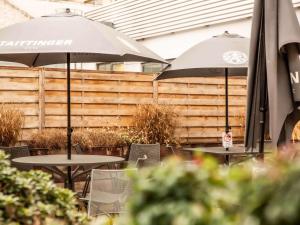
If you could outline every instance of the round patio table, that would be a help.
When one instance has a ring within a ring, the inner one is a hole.
[[[231,147],[227,152],[224,148],[225,147],[207,147],[189,148],[185,148],[181,149],[184,151],[188,151],[192,153],[195,152],[199,152],[215,155],[223,156],[225,160],[225,164],[228,165],[230,164],[230,156],[248,156],[248,158],[251,158],[263,155],[264,154],[273,153],[270,151],[265,151],[264,153],[260,153],[256,151],[245,151],[245,147],[243,146],[233,146],[235,147]]]
[[[68,160],[66,155],[41,155],[37,156],[32,156],[16,158],[12,160],[15,164],[36,166],[44,168],[49,171],[54,173],[61,177],[65,180],[65,188],[66,186],[70,189],[74,190],[74,180],[81,175],[89,173],[91,170],[101,166],[124,161],[124,158],[112,156],[96,155],[72,155],[72,159]],[[67,172],[58,167],[65,167],[72,168],[75,166],[76,168],[72,172],[70,177],[68,177]],[[79,171],[81,167],[85,167],[83,171]]]

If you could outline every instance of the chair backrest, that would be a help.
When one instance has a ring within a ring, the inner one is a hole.
[[[10,151],[11,147],[1,146],[0,145],[0,149],[2,152],[3,150],[5,154],[10,154]]]
[[[138,167],[142,167],[153,166],[158,165],[160,162],[160,144],[132,144],[130,148],[129,157],[128,161],[129,165],[133,165],[134,166],[138,161]]]
[[[18,146],[14,147],[10,147],[6,149],[5,150],[6,153],[10,154],[10,160],[17,158],[22,157],[30,156],[30,152],[28,146]],[[15,163],[11,161],[11,165],[19,170],[27,171],[33,169],[33,166],[26,165],[22,165],[16,164]]]
[[[128,198],[131,193],[131,184],[130,180],[126,174],[130,171],[137,171],[136,169],[114,170],[107,170],[93,169],[91,175],[91,182],[89,200],[88,211],[88,215],[91,216],[117,214],[125,212],[125,206]]]
[[[82,155],[86,154],[85,153],[80,145],[81,144],[76,144],[74,145],[73,146],[74,150],[75,149],[76,154]],[[92,166],[82,166],[80,167],[84,170],[89,170],[94,167]]]
[[[81,144],[77,144],[73,145],[74,148],[76,153],[79,154],[84,154],[84,153],[80,145]]]
[[[47,148],[29,148],[30,156],[46,155],[50,154],[49,153],[49,149]]]

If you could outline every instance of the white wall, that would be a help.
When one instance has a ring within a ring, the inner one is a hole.
[[[125,62],[124,65],[124,70],[128,72],[140,72],[142,71],[142,67],[141,63],[137,62]]]
[[[29,18],[13,7],[5,1],[4,0],[0,0],[0,29],[10,25],[28,20]]]
[[[229,22],[221,24],[209,26],[197,29],[188,31],[175,33],[167,35],[150,38],[145,39],[140,41],[140,42],[163,58],[168,59],[176,58],[185,51],[194,45],[206,39],[208,39],[215,35],[221,34],[225,31],[229,31],[231,33],[236,33],[242,36],[246,37],[250,37],[251,31],[251,21],[252,17],[247,19],[237,21]],[[300,9],[298,7],[296,10],[299,22],[300,20]]]

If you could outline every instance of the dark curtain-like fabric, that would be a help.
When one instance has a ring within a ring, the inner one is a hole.
[[[300,72],[299,52],[300,34],[300,28],[291,0],[255,0],[254,14],[251,34],[250,53],[249,57],[247,111],[245,143],[247,149],[256,149],[260,131],[260,121],[262,117],[261,106],[261,102],[262,98],[266,98],[266,104],[268,123],[267,130],[271,138],[273,145],[275,146],[288,139],[292,125],[294,124],[297,116],[300,112],[297,109],[297,94],[296,90],[299,88],[297,84],[291,84],[290,72]],[[262,93],[266,89],[266,96]]]

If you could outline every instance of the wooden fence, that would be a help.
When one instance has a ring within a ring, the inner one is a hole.
[[[224,78],[182,78],[156,82],[153,74],[129,73],[113,73],[93,71],[83,71],[75,70],[71,72],[72,82],[72,119],[73,127],[129,126],[137,105],[150,103],[169,104],[174,105],[180,116],[177,134],[186,143],[214,143],[219,142],[225,123],[224,113],[225,107],[224,92]],[[66,127],[66,86],[65,71],[61,69],[47,69],[43,68],[33,69],[14,67],[0,67],[0,102],[11,104],[23,111],[25,116],[25,124],[21,140],[28,140],[33,133],[45,128],[59,128]],[[229,81],[230,124],[232,128],[235,139],[242,140],[244,123],[246,92],[246,78],[236,78]]]

